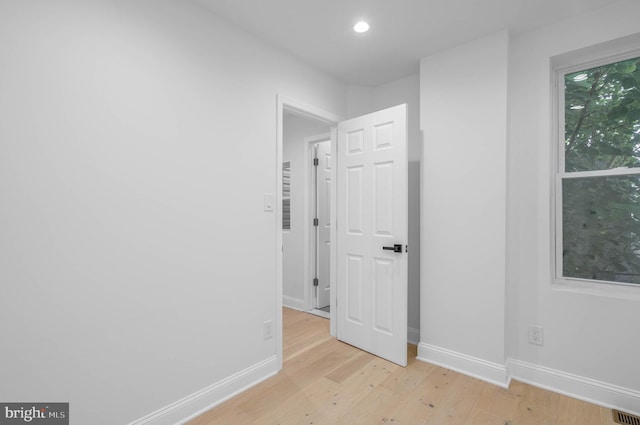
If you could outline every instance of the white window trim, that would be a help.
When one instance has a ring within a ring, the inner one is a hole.
[[[621,282],[605,281],[568,277],[562,276],[563,255],[562,180],[569,178],[640,174],[640,168],[586,171],[566,173],[564,169],[565,164],[564,149],[565,134],[564,121],[564,77],[568,74],[633,58],[640,57],[640,33],[632,36],[551,58],[552,90],[552,150],[552,215],[551,237],[552,247],[552,287],[557,290],[628,299],[640,299],[640,285]]]

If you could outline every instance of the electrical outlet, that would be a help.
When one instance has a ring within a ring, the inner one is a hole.
[[[543,344],[543,328],[540,326],[529,326],[528,329],[528,341],[529,343],[542,346]]]
[[[263,335],[264,341],[273,337],[273,321],[269,320],[264,322],[263,327]]]

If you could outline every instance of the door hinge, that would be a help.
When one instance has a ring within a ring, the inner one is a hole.
[[[313,226],[317,226],[315,227],[319,226],[319,220],[318,218],[314,218],[313,221]]]
[[[313,286],[317,286],[315,287],[319,286],[319,282],[318,278],[314,278],[313,281]]]
[[[319,164],[319,160],[318,158],[314,158],[313,160],[313,164],[314,166],[318,166]]]

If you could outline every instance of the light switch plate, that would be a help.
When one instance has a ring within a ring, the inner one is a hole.
[[[265,193],[264,196],[264,211],[266,212],[270,212],[274,211],[274,199],[273,194],[269,193]]]

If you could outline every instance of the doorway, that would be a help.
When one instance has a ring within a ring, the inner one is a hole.
[[[286,111],[283,117],[282,204],[283,306],[303,311],[330,307],[329,292],[329,258],[328,233],[329,219],[327,215],[329,211],[328,200],[331,168],[327,162],[330,158],[330,136],[328,123]]]
[[[310,189],[312,214],[313,218],[312,224],[312,238],[311,255],[312,259],[311,270],[313,278],[313,295],[311,313],[327,318],[330,318],[330,294],[331,290],[330,271],[331,225],[330,202],[333,189],[332,180],[332,156],[330,134],[313,137],[307,140],[311,157],[309,161],[313,164]]]
[[[290,233],[296,225],[294,219],[294,198],[310,197],[294,189],[294,164],[288,159],[284,167],[283,141],[291,130],[284,122],[293,118],[330,125],[332,151],[339,147],[330,160],[330,172],[336,189],[330,193],[330,244],[330,279],[334,287],[329,289],[330,307],[330,333],[338,339],[401,365],[406,365],[407,325],[407,157],[406,105],[400,105],[343,121],[330,114],[300,106],[278,97],[277,171],[277,228],[283,231],[277,233],[277,254],[278,302],[276,338],[278,359],[282,368],[282,323],[283,290],[285,286],[283,258],[287,258],[283,241],[287,234],[281,221],[285,217],[289,217]],[[286,180],[290,185],[290,198],[285,200],[281,186]],[[303,256],[303,277],[312,262],[309,254]],[[303,225],[303,233],[307,247],[311,240],[311,232]],[[308,306],[308,284],[304,284],[304,307]],[[342,294],[340,304],[336,304],[336,291]],[[287,207],[283,201],[288,201],[290,210],[284,215],[283,210]],[[283,170],[288,170],[287,179],[283,179]],[[303,283],[310,280],[305,276]]]
[[[276,351],[280,370],[282,366],[283,328],[282,307],[293,302],[293,307],[299,310],[308,310],[312,308],[312,279],[310,270],[311,260],[311,255],[302,255],[297,257],[302,265],[302,283],[295,288],[303,288],[293,294],[289,291],[284,274],[284,260],[286,256],[284,240],[292,236],[291,232],[301,228],[295,221],[290,222],[291,229],[283,230],[283,209],[285,203],[282,195],[283,173],[283,162],[290,162],[290,180],[291,190],[289,202],[294,204],[302,198],[303,210],[303,217],[310,217],[310,197],[307,190],[295,190],[296,185],[302,183],[303,187],[308,187],[310,183],[310,166],[303,164],[296,165],[290,161],[284,161],[284,146],[285,126],[289,132],[293,127],[285,124],[291,124],[291,118],[301,118],[316,124],[319,128],[315,128],[302,137],[307,137],[328,132],[330,128],[335,127],[342,117],[296,100],[278,95],[277,102],[277,132],[276,157],[278,166],[276,170],[277,191],[276,196],[276,221],[277,225],[276,242],[277,297],[276,310],[273,314],[276,318],[276,326],[275,333]],[[302,242],[304,247],[310,247],[312,233],[308,226],[302,226]],[[330,334],[335,337],[335,308],[330,314]],[[303,151],[307,146],[304,142],[296,145]],[[330,296],[330,306],[334,301],[334,291]],[[299,174],[302,169],[302,177],[295,179]],[[300,254],[294,251],[293,255]]]

